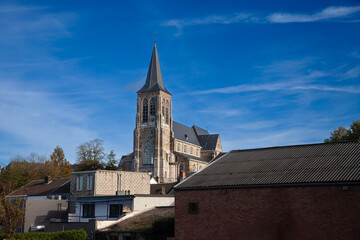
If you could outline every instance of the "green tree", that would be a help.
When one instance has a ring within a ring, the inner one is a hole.
[[[104,160],[105,155],[103,145],[103,141],[98,139],[95,139],[88,142],[82,144],[77,147],[77,152],[76,150],[78,165],[79,163],[79,171],[95,170],[100,169],[104,169],[103,158]]]
[[[348,141],[355,141],[360,139],[360,120],[355,120],[357,121],[353,121],[349,128],[350,129],[347,129],[341,126],[334,130],[330,133],[330,137],[329,139],[325,139],[324,142],[329,142]]]
[[[117,170],[118,166],[117,168],[118,163],[116,159],[115,160],[116,154],[115,155],[114,150],[110,150],[112,151],[107,155],[107,162],[105,166],[105,169],[108,170]]]
[[[56,178],[69,178],[71,174],[71,165],[66,159],[62,148],[58,146],[54,149],[54,151],[50,157],[50,160],[46,161],[45,163],[48,175],[53,177]]]

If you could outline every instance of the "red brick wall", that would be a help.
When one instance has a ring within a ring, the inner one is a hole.
[[[294,187],[260,188],[228,189],[226,194],[222,194],[220,190],[184,191],[175,191],[175,236],[176,240],[185,239],[207,239],[278,240],[303,240],[307,239],[316,240],[351,240],[360,239],[360,186],[349,186],[349,190],[344,191],[342,186],[314,186],[310,187]],[[199,214],[188,214],[188,205],[189,201],[199,202]]]

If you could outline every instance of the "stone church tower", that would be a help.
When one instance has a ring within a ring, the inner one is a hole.
[[[134,170],[142,172],[150,172],[155,179],[159,182],[171,182],[177,179],[175,158],[173,154],[172,143],[173,135],[172,106],[171,95],[164,85],[161,72],[156,45],[155,42],[149,67],[145,84],[137,93],[137,104],[136,127],[134,131]]]

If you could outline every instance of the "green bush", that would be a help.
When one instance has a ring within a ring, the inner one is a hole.
[[[12,237],[14,238],[7,238],[6,235],[0,235],[0,240],[4,239],[11,239],[32,240],[86,240],[87,238],[87,233],[82,229],[78,230],[65,231],[53,232],[41,232],[21,233],[17,233]]]

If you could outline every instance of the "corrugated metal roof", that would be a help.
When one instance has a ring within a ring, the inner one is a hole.
[[[328,143],[290,146],[232,151],[215,161],[207,167],[181,183],[175,188],[178,190],[192,188],[208,188],[230,186],[252,186],[273,185],[296,184],[323,183],[346,182],[359,182],[360,178],[360,142],[339,142],[337,143]]]

